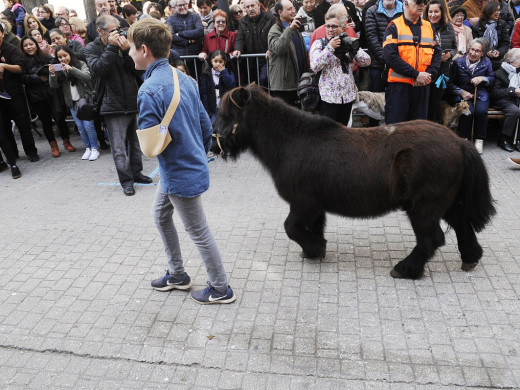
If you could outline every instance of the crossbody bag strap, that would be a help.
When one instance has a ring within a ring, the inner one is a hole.
[[[173,77],[174,83],[174,93],[170,104],[161,123],[161,125],[168,127],[171,121],[180,101],[180,90],[178,76],[177,71],[173,66],[172,68]]]
[[[229,40],[230,39],[226,38],[225,51],[223,52],[227,53],[228,51],[228,46]]]

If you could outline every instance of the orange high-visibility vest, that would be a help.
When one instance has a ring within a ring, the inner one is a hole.
[[[383,48],[388,44],[397,44],[399,55],[404,61],[420,72],[424,72],[431,63],[434,51],[435,41],[433,29],[431,25],[428,21],[422,20],[420,41],[416,46],[413,40],[413,34],[409,26],[405,22],[403,15],[391,21],[396,25],[398,36],[396,40],[389,34],[383,44]],[[388,82],[399,82],[413,84],[415,79],[400,74],[390,68],[388,76]]]

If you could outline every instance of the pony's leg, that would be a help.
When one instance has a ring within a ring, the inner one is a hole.
[[[321,211],[297,210],[292,204],[290,212],[284,224],[285,229],[288,237],[296,242],[302,247],[303,251],[302,257],[309,258],[320,258],[325,257],[326,247],[326,241],[324,238],[325,216],[325,212]]]
[[[407,257],[398,263],[390,273],[393,278],[400,278],[417,279],[423,276],[425,263],[433,257],[436,249],[444,244],[444,234],[439,224],[439,220],[434,220],[412,212],[408,212],[409,217],[415,234],[417,243],[413,250]]]
[[[462,221],[461,222],[452,224],[452,226],[455,231],[457,237],[458,245],[462,260],[461,270],[468,271],[475,268],[483,254],[483,250],[478,241],[474,230],[470,223]]]

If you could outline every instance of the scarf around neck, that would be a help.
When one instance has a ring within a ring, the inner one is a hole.
[[[481,59],[480,59],[474,63],[471,63],[468,56],[466,56],[466,64],[468,67],[471,73],[473,74],[474,71],[478,64],[480,63]]]
[[[488,40],[490,44],[490,50],[495,50],[498,44],[498,37],[496,28],[497,26],[497,22],[495,21],[490,21],[492,20],[488,21],[486,25],[486,29],[483,37],[488,39]]]
[[[458,46],[457,49],[460,52],[465,54],[467,49],[466,44],[466,40],[464,30],[465,30],[463,25],[459,27],[453,24],[452,25],[456,34]]]
[[[509,80],[509,87],[511,87],[515,89],[520,88],[520,76],[518,72],[517,74],[517,68],[515,68],[510,64],[506,62],[501,63],[501,68],[503,69],[507,72]]]

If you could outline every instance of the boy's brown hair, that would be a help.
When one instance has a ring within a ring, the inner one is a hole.
[[[131,25],[128,31],[128,40],[134,44],[137,49],[141,48],[144,45],[149,48],[153,56],[156,58],[168,57],[172,39],[170,28],[166,25],[155,19],[151,18],[145,18]]]

